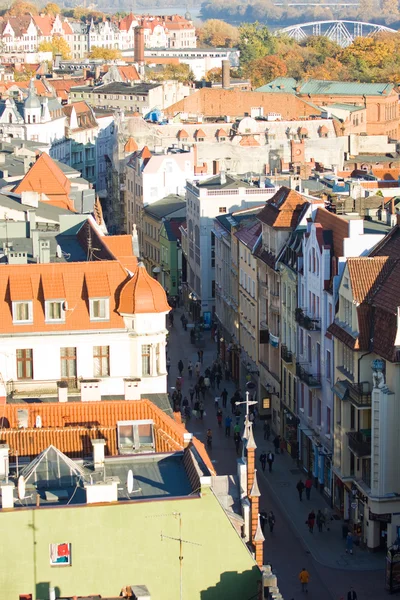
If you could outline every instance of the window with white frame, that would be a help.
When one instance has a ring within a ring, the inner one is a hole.
[[[109,298],[99,298],[97,299],[90,299],[89,304],[90,302],[90,321],[99,320],[109,320]]]
[[[343,304],[343,315],[345,324],[351,327],[352,325],[352,303],[348,300],[344,298],[342,298]]]
[[[154,424],[152,420],[142,420],[138,421],[120,421],[117,423],[118,441],[119,453],[131,453],[132,451],[141,452],[148,452],[155,449],[154,430]]]
[[[354,355],[353,351],[344,344],[342,344],[343,367],[348,373],[352,375],[354,372]]]
[[[46,321],[65,321],[65,312],[64,308],[65,302],[61,300],[52,300],[50,301],[46,301],[45,305],[45,309]]]
[[[95,346],[93,349],[93,371],[94,377],[106,377],[110,375],[110,350],[109,346]]]
[[[143,344],[141,348],[142,362],[142,376],[149,376],[151,373],[151,346],[148,344],[144,345]]]
[[[29,323],[33,321],[32,301],[23,301],[19,302],[12,302],[13,322],[16,323]]]

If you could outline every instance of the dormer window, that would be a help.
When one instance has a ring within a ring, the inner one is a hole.
[[[109,298],[98,298],[96,299],[90,299],[89,304],[90,302],[90,320],[92,321],[109,320]]]
[[[46,322],[61,322],[65,321],[65,301],[61,300],[52,300],[45,302],[45,318]]]
[[[12,302],[12,306],[13,320],[14,323],[19,323],[23,324],[28,323],[33,323],[33,318],[32,301],[22,301],[20,302]]]

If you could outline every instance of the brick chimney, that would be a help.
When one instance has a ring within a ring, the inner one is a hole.
[[[223,60],[222,61],[222,86],[225,90],[230,88],[230,66],[231,68],[230,61],[227,59]]]
[[[140,26],[136,26],[134,30],[134,61],[140,66],[144,65],[144,48],[145,44],[144,35],[144,28]]]

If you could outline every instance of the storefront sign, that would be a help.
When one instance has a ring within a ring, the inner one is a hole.
[[[377,521],[387,523],[391,523],[392,519],[392,517],[391,513],[380,514],[374,513],[369,510],[369,520],[373,521]]]

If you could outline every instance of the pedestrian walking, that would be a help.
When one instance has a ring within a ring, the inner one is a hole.
[[[272,466],[274,462],[274,455],[270,450],[267,455],[267,460],[269,468],[269,471],[271,474],[272,470]]]
[[[210,378],[210,382],[212,389],[215,389],[215,376],[216,378],[215,372],[216,371],[212,370],[209,377]]]
[[[195,365],[195,373],[197,378],[199,378],[201,369],[201,365],[200,361],[197,361]]]
[[[296,486],[299,496],[299,500],[302,501],[302,497],[303,493],[305,487],[303,482],[302,479],[300,479],[297,484]]]
[[[203,358],[204,352],[205,351],[201,350],[199,352],[199,358],[201,365],[203,362]]]
[[[270,531],[270,533],[273,533],[273,531],[275,524],[275,517],[273,512],[271,510],[268,514],[268,523]]]
[[[218,411],[219,407],[219,402],[220,398],[219,396],[215,396],[214,399],[214,405],[216,410]]]
[[[195,396],[196,400],[199,400],[200,396],[200,388],[201,390],[199,383],[197,383],[194,388],[195,392]]]
[[[191,386],[189,388],[190,402],[192,406],[193,404],[193,400],[195,392],[195,389],[192,383]]]
[[[226,437],[230,437],[231,431],[232,418],[228,415],[227,415],[225,419],[225,435]]]
[[[351,554],[353,554],[353,536],[351,532],[349,531],[346,538],[346,548],[345,552]]]
[[[204,410],[204,404],[201,400],[199,403],[199,407],[200,419],[203,420]]]
[[[199,410],[199,404],[200,404],[198,400],[196,400],[194,404],[193,413],[194,413],[196,418],[199,418],[200,415]]]
[[[315,523],[315,518],[316,518],[314,510],[312,509],[309,514],[306,523],[308,524],[309,532],[312,533],[313,533],[313,531]]]
[[[185,317],[185,313],[182,313],[181,317],[180,318],[182,324],[182,328],[184,328],[184,323],[186,318]]]
[[[222,410],[221,408],[218,408],[216,417],[217,417],[218,426],[221,427],[222,427],[222,419],[223,415]]]
[[[211,429],[208,429],[207,432],[206,437],[207,447],[210,451],[212,448],[212,433]]]
[[[259,460],[260,458],[261,465],[262,467],[262,471],[265,472],[267,456],[264,450],[260,455]]]
[[[208,390],[210,389],[210,378],[207,376],[205,376],[204,379],[204,385],[207,391]]]
[[[171,310],[168,316],[169,320],[169,323],[172,328],[174,324],[174,318],[173,313]]]
[[[312,480],[310,476],[308,476],[305,483],[306,496],[307,500],[310,500],[311,489],[313,484]]]
[[[228,393],[226,389],[225,387],[221,393],[222,402],[223,408],[226,408],[227,404],[227,401]]]
[[[232,414],[234,414],[236,410],[236,397],[234,396],[233,395],[230,401],[231,405]]]
[[[357,600],[357,594],[353,587],[351,587],[347,595],[347,600]]]
[[[182,378],[180,375],[176,380],[175,386],[177,391],[180,392],[182,388]]]
[[[299,574],[299,578],[302,588],[302,592],[308,593],[308,585],[310,578],[310,576],[307,570],[303,567],[303,568]]]
[[[181,359],[180,359],[178,363],[178,367],[179,373],[181,378],[182,377],[182,373],[184,368],[184,365]]]
[[[204,403],[205,400],[205,396],[207,389],[206,385],[204,384],[203,384],[200,389],[200,390],[201,395]]]
[[[325,519],[324,515],[320,509],[319,509],[317,513],[316,520],[317,526],[320,533],[322,532]]]
[[[240,433],[236,432],[234,435],[235,448],[236,450],[237,455],[239,455],[240,451],[240,446],[241,440]]]
[[[275,449],[275,453],[278,454],[279,454],[280,446],[280,436],[278,435],[274,438],[273,442]]]
[[[264,533],[264,531],[265,525],[268,519],[268,516],[266,512],[264,511],[263,510],[260,514],[260,525],[263,535]]]
[[[222,377],[220,373],[218,371],[215,378],[217,388],[218,390],[220,389],[220,385]]]
[[[189,379],[192,379],[193,370],[193,366],[192,361],[189,360],[188,365],[188,373]]]
[[[167,357],[166,362],[167,373],[168,375],[170,371],[171,361],[169,357]]]
[[[264,421],[263,428],[264,436],[264,440],[270,441],[269,440],[271,431],[270,426],[270,424],[266,421]]]

